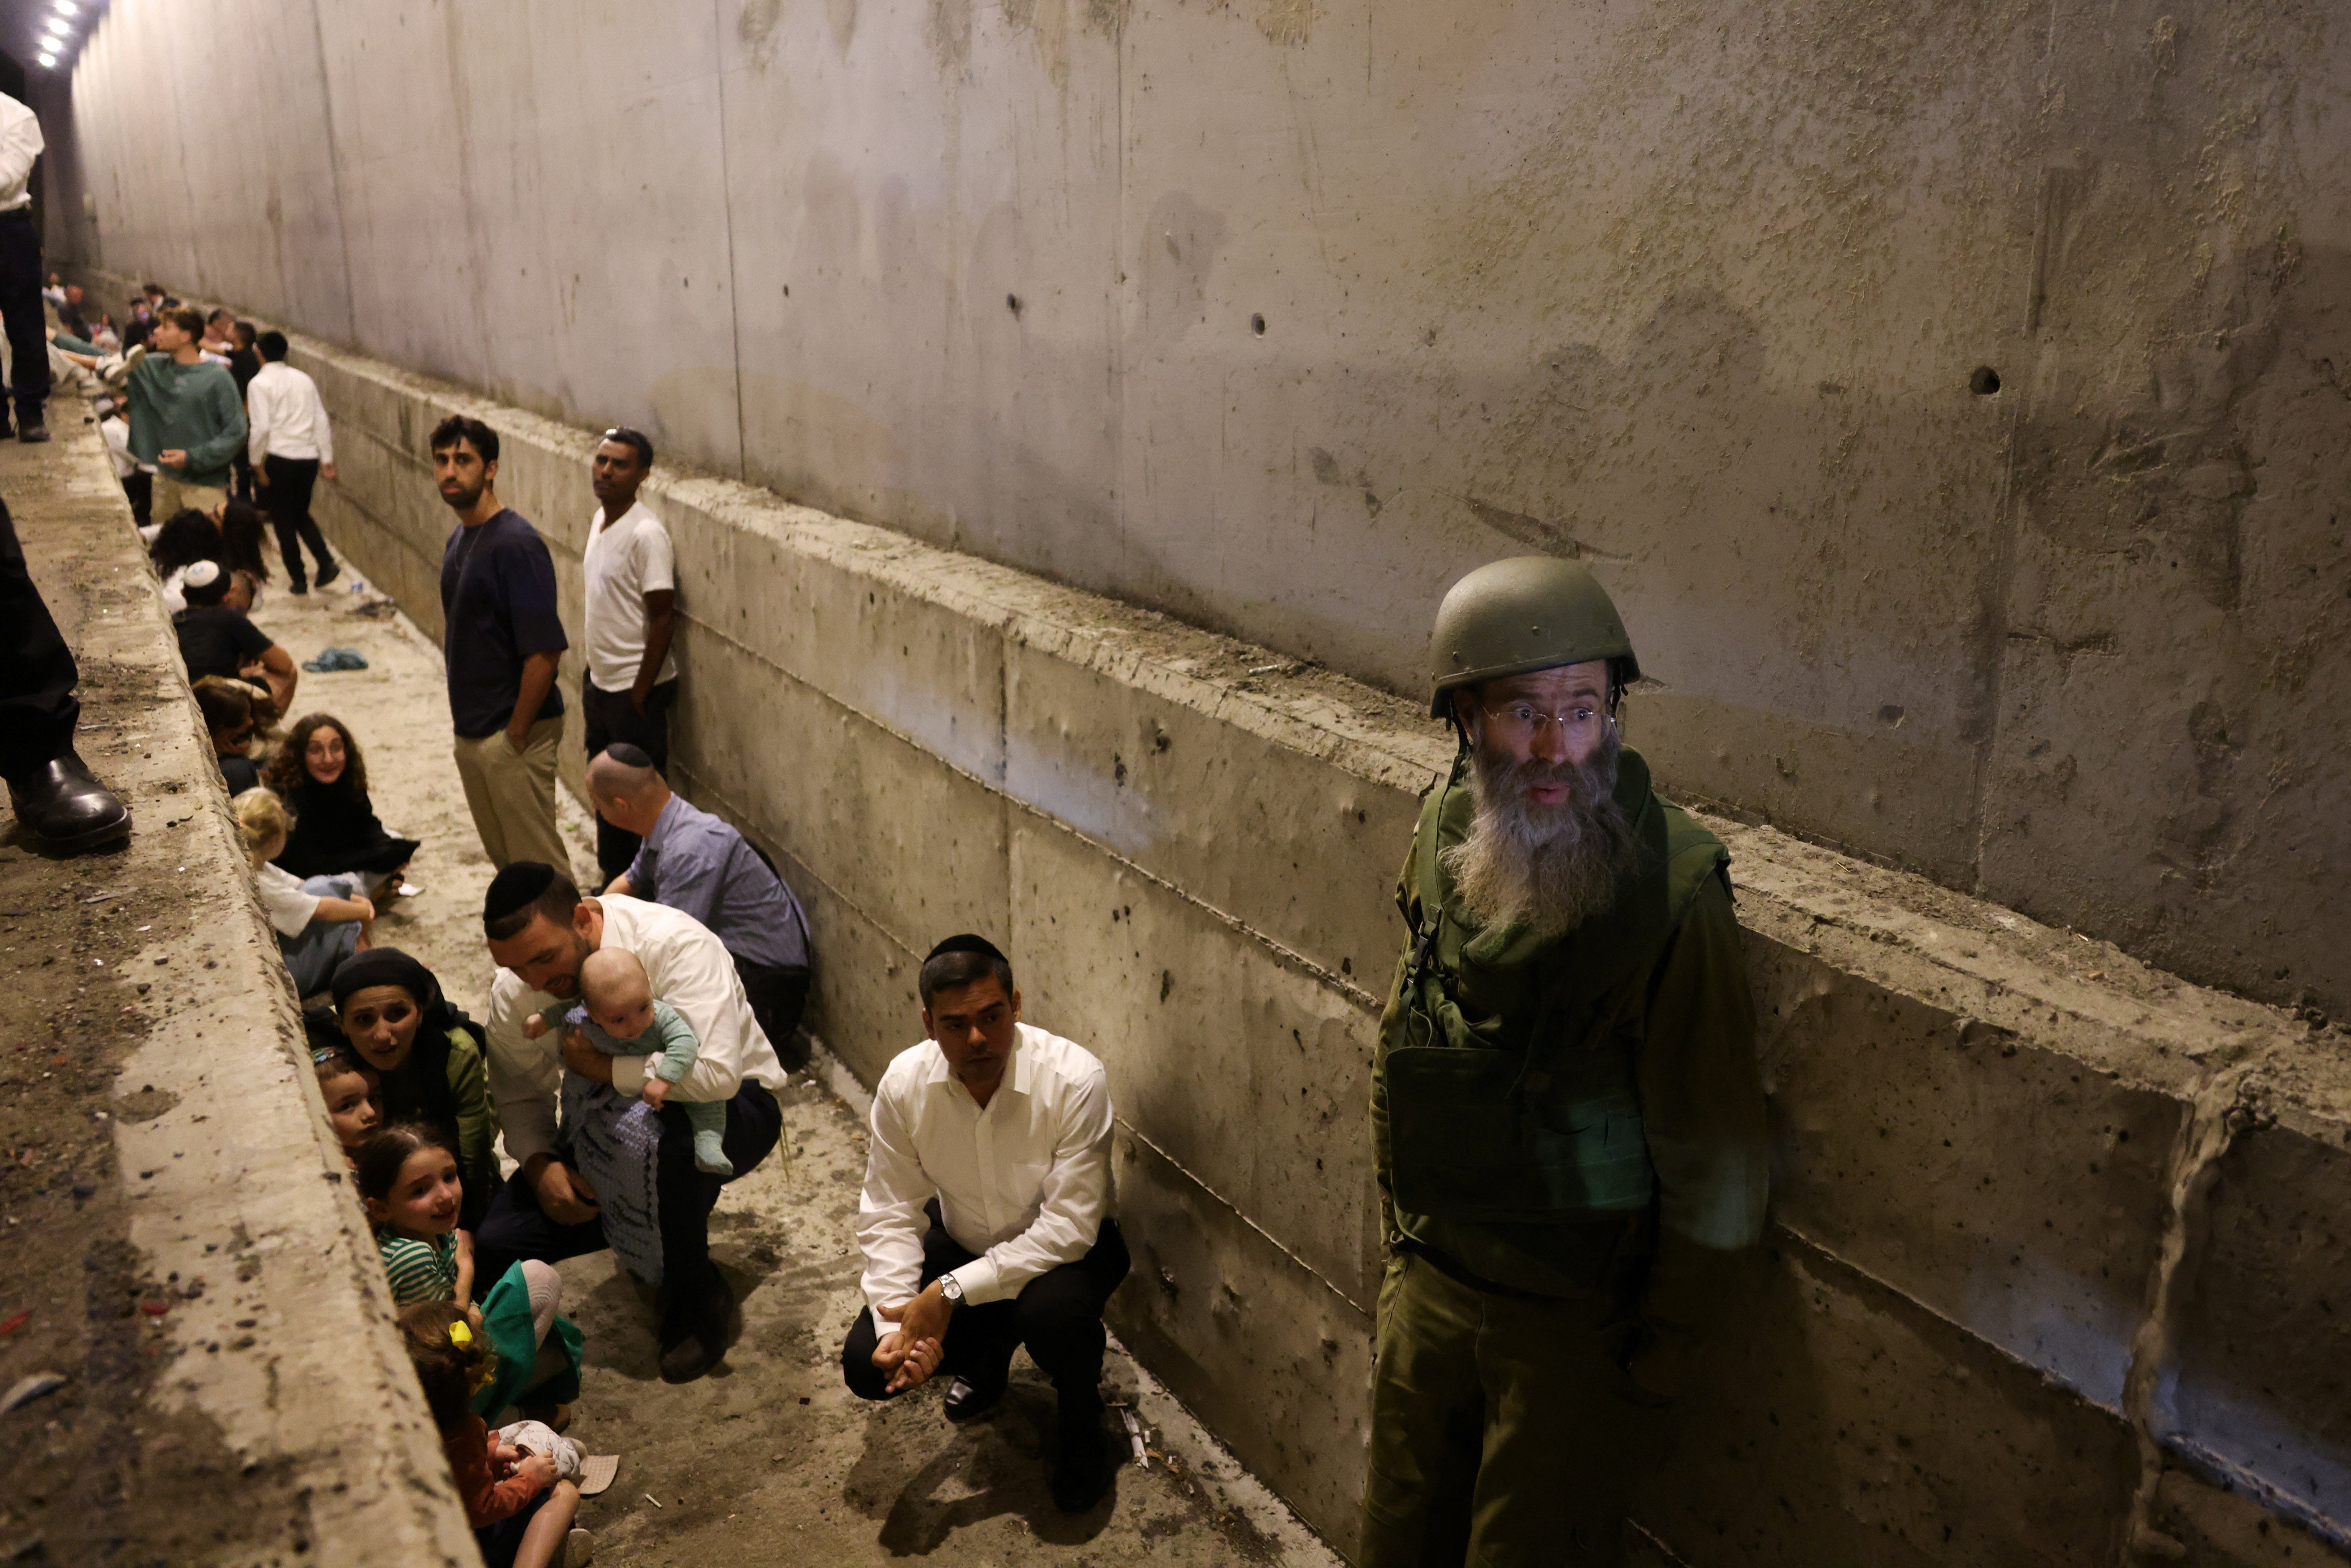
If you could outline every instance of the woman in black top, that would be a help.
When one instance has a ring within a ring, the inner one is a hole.
[[[380,1073],[385,1124],[413,1120],[434,1125],[457,1155],[462,1185],[460,1227],[475,1229],[500,1182],[495,1147],[499,1124],[487,1084],[486,1036],[482,1029],[446,998],[429,968],[397,948],[375,947],[356,954],[338,966],[331,984],[335,1011],[330,1016],[355,1054]]]
[[[381,823],[371,805],[363,755],[350,729],[332,716],[316,712],[298,720],[268,767],[266,781],[295,816],[293,831],[276,863],[297,877],[360,873],[371,900],[386,884],[396,887],[420,841],[392,836]]]

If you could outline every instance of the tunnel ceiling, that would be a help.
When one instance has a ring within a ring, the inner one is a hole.
[[[69,73],[75,56],[105,7],[102,0],[0,0],[0,49],[25,69],[29,84],[46,75],[64,76]],[[45,68],[40,62],[45,54],[53,57],[56,64]]]

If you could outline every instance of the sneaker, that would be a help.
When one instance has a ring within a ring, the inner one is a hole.
[[[148,346],[142,343],[132,347],[123,354],[119,363],[108,369],[102,377],[103,384],[119,392],[124,388],[131,373],[148,354]]]
[[[316,585],[322,590],[340,574],[340,563],[329,561],[319,572],[316,579]]]

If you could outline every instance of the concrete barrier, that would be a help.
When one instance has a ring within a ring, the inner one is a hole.
[[[820,956],[812,1024],[865,1080],[915,1035],[914,964],[933,938],[967,926],[1008,936],[1032,1019],[1095,1047],[1110,1064],[1121,1120],[1120,1183],[1138,1268],[1113,1307],[1120,1333],[1244,1460],[1343,1548],[1361,1484],[1376,1239],[1364,1109],[1375,1015],[1401,937],[1390,897],[1418,799],[1447,763],[1447,744],[1409,704],[1183,623],[723,482],[659,469],[647,492],[678,543],[684,683],[675,754],[681,787],[771,849],[808,903]],[[2304,1562],[2346,1539],[2346,1345],[2333,1303],[2351,1299],[2351,1268],[2331,1228],[2351,1166],[2351,1082],[2342,1033],[2174,980],[2104,945],[1762,829],[1716,821],[1734,854],[1772,1102],[1776,1193],[1770,1250],[1644,1519],[1696,1563],[2071,1563],[2114,1559],[2126,1542],[2202,1563]],[[307,340],[296,348],[337,418],[341,484],[321,488],[319,514],[340,549],[430,627],[448,517],[429,483],[424,434],[452,410],[488,419],[504,438],[498,490],[549,538],[567,605],[578,605],[590,435]]]
[[[15,1452],[0,1554],[13,1561],[123,1561],[303,1562],[401,1568],[479,1563],[439,1443],[395,1333],[389,1290],[308,1064],[290,981],[264,916],[158,590],[102,443],[77,401],[52,404],[53,447],[0,449],[0,468],[34,574],[81,664],[83,754],[133,804],[135,834],[122,850],[64,862],[5,851],[9,919],[80,916],[72,950],[87,979],[57,1018],[29,1017],[46,981],[30,956],[6,961],[18,978],[0,1009],[15,1051],[54,1032],[57,1078],[89,1077],[81,1122],[111,1148],[44,1187],[9,1189],[10,1299],[53,1288],[68,1301],[76,1352],[40,1312],[10,1348],[6,1383],[56,1354],[68,1382],[54,1398],[0,1417],[0,1436]],[[41,1466],[90,1442],[87,1474],[29,1501],[54,1510],[83,1495],[88,1511],[17,1534]],[[88,1251],[70,1279],[37,1280],[23,1255],[56,1227]],[[74,1160],[72,1126],[44,1127],[39,1143]]]

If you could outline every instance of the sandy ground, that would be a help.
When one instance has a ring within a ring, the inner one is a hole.
[[[1040,1447],[1050,1441],[1052,1392],[1021,1357],[1011,1395],[996,1416],[961,1430],[945,1424],[935,1389],[880,1407],[849,1396],[837,1372],[838,1343],[858,1305],[853,1214],[864,1161],[861,1117],[805,1072],[785,1091],[785,1152],[727,1188],[713,1224],[714,1254],[742,1301],[743,1330],[722,1365],[703,1382],[679,1387],[659,1382],[649,1297],[604,1254],[562,1264],[567,1311],[584,1329],[589,1366],[572,1434],[590,1451],[622,1455],[619,1482],[584,1507],[581,1522],[596,1531],[600,1563],[868,1563],[935,1553],[967,1563],[1335,1563],[1340,1560],[1251,1479],[1115,1347],[1106,1374],[1115,1397],[1134,1407],[1150,1458],[1122,1469],[1113,1493],[1089,1515],[1064,1516],[1050,1502]],[[301,598],[272,586],[254,618],[299,661],[330,645],[358,649],[368,671],[303,675],[294,711],[335,714],[364,747],[375,803],[386,824],[423,842],[409,874],[421,890],[379,919],[375,940],[409,950],[435,969],[451,997],[479,1016],[492,972],[480,941],[477,911],[489,875],[451,761],[439,650],[346,568],[346,578]],[[561,802],[578,870],[594,869],[588,821],[567,795]]]

